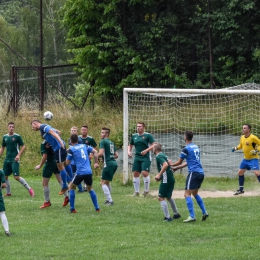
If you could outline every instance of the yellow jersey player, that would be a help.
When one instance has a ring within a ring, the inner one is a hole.
[[[260,182],[260,178],[259,163],[258,159],[259,159],[257,147],[260,145],[260,141],[257,136],[253,135],[251,132],[251,125],[247,124],[244,124],[242,130],[243,134],[240,139],[240,142],[238,146],[232,148],[232,152],[242,149],[244,153],[244,157],[241,163],[238,171],[239,187],[239,189],[233,194],[236,195],[243,194],[244,192],[244,173],[248,170],[252,170]]]

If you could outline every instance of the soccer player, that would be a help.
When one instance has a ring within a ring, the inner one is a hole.
[[[0,155],[2,155],[6,147],[6,157],[4,161],[4,163],[3,170],[5,174],[6,184],[6,194],[3,196],[11,196],[11,191],[10,182],[8,178],[13,172],[13,174],[14,178],[18,181],[28,190],[29,194],[33,197],[34,195],[34,191],[28,184],[24,178],[20,177],[20,157],[26,148],[21,136],[18,134],[14,132],[15,126],[14,122],[9,122],[8,125],[7,130],[8,128],[8,133],[3,136],[2,142],[2,146],[0,149]]]
[[[77,134],[78,136],[78,128],[76,126],[72,126],[70,132],[71,136],[73,134]],[[77,173],[76,172],[76,166],[73,160],[72,160],[70,164],[72,169],[73,174]],[[84,192],[84,189],[82,187],[81,182],[78,186],[78,192]],[[79,139],[78,143],[80,143],[81,145],[82,141],[79,137],[78,141]],[[68,141],[69,145],[71,145],[70,138]]]
[[[79,135],[79,139],[81,139],[83,144],[84,144],[88,145],[92,147],[96,150],[97,150],[97,144],[93,137],[88,135],[88,130],[89,130],[87,125],[83,125],[81,128],[81,135]],[[89,155],[90,163],[91,165],[91,161],[93,157],[93,155],[91,152]],[[84,191],[87,191],[87,188],[85,183],[85,186]]]
[[[157,167],[159,173],[155,176],[155,180],[157,181],[161,181],[158,194],[158,199],[165,217],[164,216],[164,221],[168,222],[172,221],[172,219],[169,212],[168,207],[166,200],[168,201],[174,213],[173,218],[176,219],[180,218],[181,216],[178,211],[176,204],[173,198],[172,199],[172,194],[174,187],[175,180],[172,172],[168,163],[168,159],[166,155],[162,152],[162,145],[159,143],[155,142],[153,146],[153,153],[154,153],[156,157]]]
[[[188,166],[188,175],[186,179],[185,191],[184,195],[186,202],[186,204],[190,214],[188,218],[182,222],[186,223],[196,221],[193,203],[191,196],[192,194],[202,211],[202,221],[206,220],[209,215],[206,210],[203,200],[198,193],[202,183],[204,179],[204,171],[201,164],[200,159],[200,151],[199,147],[192,142],[193,136],[193,131],[187,130],[184,135],[184,140],[186,143],[186,147],[181,151],[180,157],[177,161],[173,163],[170,160],[169,163],[174,171],[183,167]],[[186,158],[186,162],[182,161]]]
[[[140,175],[142,172],[144,184],[144,191],[143,195],[145,198],[148,193],[149,193],[150,179],[149,173],[150,169],[151,161],[151,152],[150,152],[153,148],[154,139],[152,135],[149,133],[145,132],[145,124],[142,122],[138,122],[137,125],[137,133],[133,134],[130,143],[128,147],[128,156],[132,158],[132,147],[135,146],[135,156],[133,165],[132,169],[133,173],[133,182],[135,191],[134,196],[139,196],[140,182]]]
[[[116,148],[114,144],[111,140],[108,139],[110,134],[110,129],[105,127],[103,127],[101,131],[101,139],[102,139],[99,145],[99,150],[98,157],[103,157],[103,161],[104,165],[102,172],[101,182],[100,183],[102,187],[104,194],[106,198],[105,205],[109,206],[114,204],[114,203],[111,196],[111,186],[110,184],[117,169],[117,163],[115,159],[118,158],[118,154],[116,150]]]
[[[83,181],[87,184],[87,188],[91,198],[96,211],[100,213],[100,209],[98,204],[97,197],[95,192],[92,188],[92,170],[90,165],[90,161],[88,155],[90,152],[93,153],[95,162],[94,166],[95,168],[99,167],[98,160],[98,154],[96,150],[92,147],[84,144],[78,144],[78,135],[75,134],[70,137],[71,142],[71,146],[68,150],[68,155],[66,161],[66,165],[70,164],[71,160],[73,159],[76,165],[77,171],[76,169],[76,174],[73,178],[72,182],[69,185],[69,189],[70,213],[76,213],[75,206],[75,189],[77,185]]]
[[[36,170],[39,170],[44,164],[44,167],[42,173],[42,182],[45,200],[43,204],[40,208],[45,208],[51,206],[50,198],[50,194],[49,181],[53,173],[61,187],[62,187],[62,182],[59,171],[57,167],[57,166],[53,151],[49,144],[44,140],[41,144],[40,148],[42,156],[40,163],[40,164],[35,167]],[[67,191],[62,195],[64,195],[64,199],[63,206],[67,205],[69,201],[68,195],[68,191]]]
[[[5,177],[3,170],[1,168],[0,173],[0,205],[0,215],[1,221],[5,231],[5,234],[10,237],[11,236],[12,236],[9,230],[9,226],[7,218],[5,212],[5,206],[2,194],[2,192],[1,188],[6,188]]]
[[[40,131],[42,138],[43,138],[49,143],[53,150],[57,166],[59,170],[63,183],[61,191],[60,190],[59,195],[63,195],[68,189],[67,180],[67,172],[71,179],[72,179],[73,176],[70,164],[65,166],[66,154],[67,156],[67,154],[64,141],[60,138],[59,134],[59,131],[46,124],[41,124],[40,121],[35,119],[31,122],[32,130],[37,131],[41,130]]]
[[[247,124],[244,124],[242,130],[243,134],[240,139],[239,145],[235,147],[233,147],[231,151],[234,152],[234,151],[242,149],[244,153],[244,158],[241,163],[239,167],[238,174],[239,187],[237,191],[233,194],[236,195],[243,194],[244,192],[244,173],[248,170],[252,170],[260,183],[260,179],[259,162],[258,163],[259,158],[258,153],[257,146],[260,145],[260,141],[255,135],[251,134],[251,125]]]

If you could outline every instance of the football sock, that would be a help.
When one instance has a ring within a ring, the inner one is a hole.
[[[139,192],[140,188],[140,177],[134,177],[133,179],[133,183],[135,191],[136,192],[140,193]]]
[[[170,205],[172,209],[174,214],[178,213],[178,210],[175,202],[173,198],[171,198],[168,200]]]
[[[0,213],[0,219],[1,217],[2,224],[4,228],[4,230],[9,232],[9,227],[7,218],[5,214],[5,211],[1,212]]]
[[[243,176],[239,176],[239,188],[242,192],[243,189],[244,181],[244,174]]]
[[[79,190],[79,191],[83,191],[82,184],[81,183],[77,186]]]
[[[150,176],[146,176],[148,177],[143,177],[144,185],[144,189],[147,193],[149,191],[150,181]]]
[[[44,187],[44,197],[46,202],[49,202],[50,200],[50,191],[49,187]]]
[[[92,200],[92,202],[96,210],[100,208],[99,207],[96,194],[94,191],[95,190],[90,190],[92,191],[89,191],[90,196]]]
[[[195,197],[196,200],[198,204],[202,211],[202,214],[206,214],[206,211],[205,206],[203,200],[198,193]]]
[[[62,188],[66,188],[67,186],[67,174],[65,169],[64,168],[61,172],[60,170],[60,175],[63,183],[62,184]]]
[[[71,165],[67,165],[66,167],[65,165],[65,169],[67,173],[70,178],[70,182],[73,178],[73,174],[72,170]]]
[[[185,198],[187,207],[189,211],[190,215],[190,217],[195,218],[195,216],[193,204],[192,198],[189,196]]]
[[[11,192],[10,182],[9,179],[4,180],[6,181],[6,193],[8,194],[12,193]]]
[[[68,195],[68,191],[65,191],[63,195],[65,197],[69,196]],[[62,180],[59,184],[61,188],[63,187]]]
[[[260,175],[258,175],[257,178],[260,183]]]
[[[164,214],[166,218],[170,218],[170,216],[167,203],[164,199],[163,201],[160,201],[161,207]]]
[[[111,184],[108,184],[107,186],[110,192],[111,195],[112,192],[112,188]]]
[[[19,181],[28,191],[30,188],[30,187],[26,181],[26,180],[21,177],[20,176]]]
[[[111,195],[109,189],[105,183],[103,186],[102,184],[102,188],[104,192],[105,198],[106,196],[107,201],[111,202],[112,200]]]
[[[73,190],[69,190],[69,196],[70,210],[76,209],[75,208],[75,191]]]

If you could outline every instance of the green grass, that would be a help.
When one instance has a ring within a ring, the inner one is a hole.
[[[118,176],[112,184],[115,205],[108,207],[102,205],[105,198],[99,183],[99,177],[95,177],[93,188],[97,193],[102,213],[96,213],[93,207],[88,193],[76,193],[76,214],[69,214],[69,207],[62,208],[63,196],[58,195],[59,187],[53,176],[50,182],[52,206],[43,210],[38,208],[43,202],[43,193],[41,185],[41,177],[25,175],[26,180],[35,190],[36,196],[32,199],[26,190],[15,180],[11,179],[12,191],[13,196],[5,198],[6,212],[13,237],[6,237],[4,232],[0,232],[1,250],[1,255],[9,260],[16,259],[114,259],[222,259],[259,259],[259,230],[258,226],[259,218],[258,210],[260,202],[258,197],[206,198],[204,201],[210,216],[205,222],[200,221],[201,213],[196,203],[195,208],[198,221],[191,223],[182,223],[183,219],[187,217],[188,213],[184,199],[176,199],[177,206],[183,218],[169,223],[162,222],[163,214],[156,197],[138,198],[130,196],[133,192],[133,185],[123,186]],[[235,190],[237,186],[237,179],[218,179],[206,178],[203,184],[203,190]],[[245,183],[246,189],[257,189],[259,185],[254,178],[247,178]],[[185,178],[180,175],[176,175],[176,189],[183,188]],[[151,190],[157,190],[159,184],[153,181],[151,185]]]

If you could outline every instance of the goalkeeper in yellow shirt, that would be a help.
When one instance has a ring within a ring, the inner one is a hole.
[[[257,136],[251,134],[251,125],[247,124],[244,124],[242,130],[243,134],[240,139],[240,142],[238,146],[232,148],[232,152],[242,149],[244,153],[244,158],[241,163],[238,171],[239,187],[239,189],[233,194],[236,195],[243,194],[244,192],[244,173],[248,170],[252,170],[260,182],[259,160],[258,152],[259,152],[257,148],[260,144],[260,141]]]

